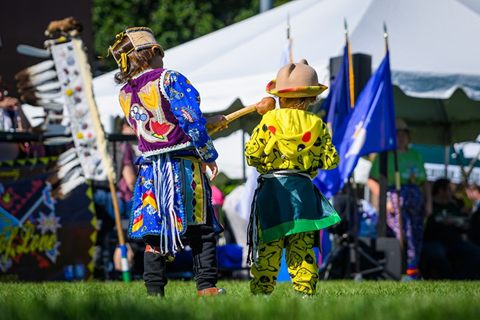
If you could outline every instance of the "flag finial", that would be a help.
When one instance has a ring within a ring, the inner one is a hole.
[[[345,17],[344,20],[344,32],[346,41],[348,44],[348,30],[347,21]]]
[[[290,27],[291,29],[290,25],[289,12],[287,15],[287,22],[286,26],[287,34],[287,39],[290,39]]]
[[[388,35],[386,23],[384,21],[384,33],[383,35],[385,39],[385,43],[386,51],[388,51]]]

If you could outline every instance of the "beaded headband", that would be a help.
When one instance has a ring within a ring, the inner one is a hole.
[[[127,64],[128,54],[135,50],[136,51],[152,47],[159,47],[161,56],[164,57],[164,52],[163,48],[159,45],[154,36],[153,32],[150,28],[144,27],[133,27],[131,28],[127,28],[125,31],[118,34],[116,36],[117,41],[113,45],[108,48],[117,63],[120,69],[125,72],[127,71]],[[114,53],[114,49],[122,42],[125,37],[128,37],[130,41],[130,46],[124,46],[124,52],[120,52]]]

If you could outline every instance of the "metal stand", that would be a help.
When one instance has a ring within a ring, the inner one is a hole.
[[[355,248],[354,240],[350,237],[346,235],[336,236],[339,246],[329,254],[325,262],[324,268],[321,270],[320,279],[324,280],[335,279],[351,279],[360,280],[369,276],[376,280],[382,279],[397,280],[401,280],[401,255],[398,241],[394,238],[389,238],[369,239],[367,238],[357,239],[357,241],[372,249],[374,253],[383,253],[383,257],[379,259],[374,257],[359,245]],[[372,265],[367,268],[361,269],[360,259]],[[355,263],[355,272],[352,272],[352,263]]]
[[[349,179],[346,185],[347,200],[345,218],[349,226],[347,231],[336,239],[339,246],[326,258],[325,265],[320,277],[325,280],[334,278],[353,279],[359,280],[366,276],[379,273],[379,278],[395,280],[400,280],[402,267],[401,252],[398,241],[394,238],[385,238],[386,224],[385,205],[383,219],[379,216],[378,227],[378,239],[359,238],[359,229],[358,210],[356,190],[356,184]],[[383,253],[383,257],[380,259],[375,258],[368,252],[363,249],[360,243],[371,249],[372,253]],[[362,269],[361,259],[369,263],[374,266]],[[336,264],[341,264],[344,259],[343,263],[344,271],[340,270],[336,270]],[[354,272],[352,272],[352,265],[354,262]],[[386,204],[386,194],[383,202]],[[384,168],[386,172],[386,163],[384,163]],[[350,222],[354,224],[350,228]],[[386,173],[384,183],[386,184]]]

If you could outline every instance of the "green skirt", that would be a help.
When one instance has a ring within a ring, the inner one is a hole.
[[[309,177],[303,174],[293,173],[276,173],[259,176],[258,185],[252,209],[256,211],[257,220],[259,229],[258,240],[265,243],[290,235],[310,231],[314,231],[326,228],[337,223],[341,220],[338,214],[330,203],[325,197],[314,185]]]

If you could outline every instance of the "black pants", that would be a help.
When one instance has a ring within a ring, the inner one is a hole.
[[[199,225],[197,226],[188,226],[185,236],[192,250],[193,261],[195,278],[197,290],[201,290],[215,287],[218,280],[218,273],[217,254],[215,234],[212,226],[206,225]],[[165,287],[168,281],[166,275],[166,261],[164,257],[159,254],[150,252],[145,252],[144,259],[144,280],[148,295],[157,294],[163,295]],[[148,236],[145,240],[148,245],[159,247],[160,238],[156,236]]]

